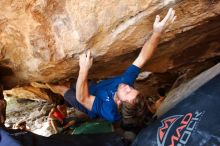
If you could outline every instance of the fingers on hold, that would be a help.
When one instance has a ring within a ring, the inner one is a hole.
[[[168,14],[169,12],[170,14],[173,10],[173,8],[169,8]]]
[[[86,59],[86,54],[84,53],[80,55],[80,59],[83,60],[85,57]]]
[[[171,20],[173,18],[175,14],[175,10],[173,10],[170,16]]]
[[[82,59],[83,55],[82,53],[80,56],[79,54],[79,59]]]
[[[161,16],[157,15],[156,14],[155,23],[158,23],[160,21],[160,17]]]
[[[168,18],[172,12],[172,8],[171,7],[168,11],[166,17],[165,15],[165,19],[167,17]]]
[[[171,22],[172,23],[175,21],[176,17],[177,16],[174,16]]]
[[[89,49],[87,52],[87,57],[90,57],[91,51]]]
[[[173,17],[175,14],[175,10],[173,10]]]
[[[171,8],[169,9],[167,14],[163,20],[164,21],[166,22],[168,19],[169,18],[170,18],[171,13],[172,15],[173,8]]]
[[[82,57],[86,57],[86,54],[84,53],[83,52]]]

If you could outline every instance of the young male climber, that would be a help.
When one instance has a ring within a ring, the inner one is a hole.
[[[109,79],[103,80],[97,83],[88,83],[88,74],[93,62],[93,59],[90,51],[79,56],[79,64],[80,68],[78,77],[76,85],[69,88],[65,86],[51,85],[49,87],[54,89],[64,96],[64,98],[68,105],[76,108],[81,111],[85,113],[91,118],[101,117],[106,120],[114,122],[121,118],[120,112],[120,108],[122,104],[127,104],[130,109],[133,109],[133,111],[137,111],[140,114],[136,114],[136,116],[143,116],[146,108],[144,100],[145,100],[141,93],[133,87],[134,82],[140,72],[140,70],[144,65],[151,57],[155,51],[161,37],[166,28],[172,24],[176,18],[174,9],[170,8],[164,19],[160,22],[160,17],[158,14],[153,25],[153,32],[149,40],[145,43],[138,56],[130,66],[120,75]]]

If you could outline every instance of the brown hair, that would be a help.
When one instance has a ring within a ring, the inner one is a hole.
[[[139,127],[141,128],[144,124],[144,120],[147,107],[147,103],[146,99],[143,95],[139,93],[135,99],[134,100],[132,104],[125,102],[122,103],[121,113],[122,115],[122,127],[126,129],[125,127],[130,128],[135,128]]]

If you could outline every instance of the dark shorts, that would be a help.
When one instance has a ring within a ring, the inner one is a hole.
[[[91,111],[86,109],[82,104],[77,101],[76,96],[76,90],[74,86],[71,86],[64,95],[64,99],[67,106],[69,107],[73,107],[82,112],[87,114],[90,118],[96,118],[96,114]]]

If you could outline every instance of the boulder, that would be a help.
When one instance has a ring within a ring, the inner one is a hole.
[[[96,78],[100,79],[119,74],[135,59],[140,49],[151,34],[152,30],[152,24],[156,14],[164,16],[170,6],[176,10],[177,19],[174,25],[168,29],[162,38],[158,50],[152,59],[143,69],[144,70],[161,73],[193,62],[200,62],[215,57],[219,57],[220,51],[220,41],[218,35],[220,31],[220,2],[216,0],[212,1],[202,0],[196,0],[192,1],[182,0],[163,1],[155,0],[139,0],[135,1],[129,0],[111,0],[107,1],[95,0],[91,1],[85,0],[26,0],[12,0],[14,1],[1,0],[0,21],[0,69],[1,81],[5,86],[5,88],[10,88],[27,84],[33,81],[54,83],[73,78],[77,78],[78,66],[78,55],[89,49],[91,50],[94,58],[94,64],[91,70],[89,78]]]

